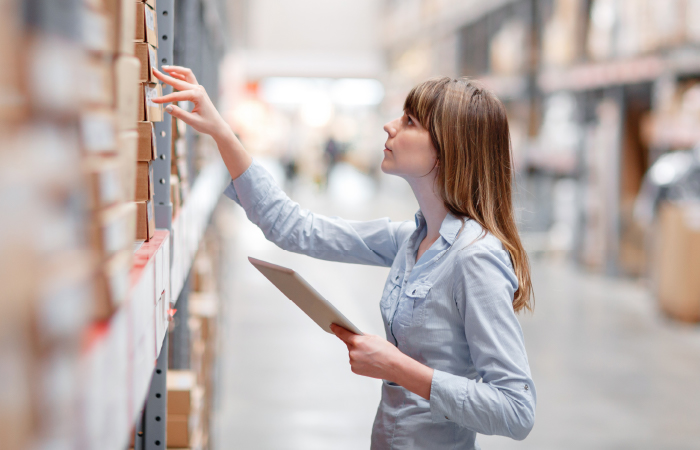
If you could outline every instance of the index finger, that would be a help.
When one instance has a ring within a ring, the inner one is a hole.
[[[185,81],[196,85],[198,83],[194,74],[192,70],[189,68],[178,66],[162,66],[163,71],[164,71],[171,75],[176,74],[183,77]]]
[[[153,72],[156,77],[165,83],[171,86],[177,90],[182,91],[195,89],[195,85],[182,80],[179,80],[170,76],[164,74],[157,69],[153,67]]]

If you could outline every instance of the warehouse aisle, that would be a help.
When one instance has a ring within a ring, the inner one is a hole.
[[[700,416],[700,391],[697,387],[697,375],[700,371],[700,329],[669,322],[659,315],[644,287],[634,283],[581,274],[560,263],[537,261],[533,263],[537,310],[535,317],[521,317],[540,404],[535,428],[526,442],[518,442],[496,437],[479,437],[483,449],[588,449],[592,448],[679,449],[699,448],[700,432],[696,419]],[[344,345],[334,337],[324,333],[273,287],[245,259],[249,255],[295,268],[362,328],[376,334],[383,334],[378,308],[379,297],[388,269],[323,262],[279,250],[245,219],[241,209],[224,200],[217,220],[227,230],[226,269],[229,276],[224,282],[227,293],[219,384],[217,449],[274,450],[368,449],[370,430],[379,396],[380,382],[351,374]],[[411,218],[416,205],[396,200],[405,193],[400,185],[393,185],[370,203],[361,198],[345,198],[344,204],[355,204],[344,216],[359,219],[387,216]],[[294,195],[304,206],[325,214],[337,214],[338,195],[320,195],[300,187]],[[362,192],[362,186],[349,186],[345,192]]]

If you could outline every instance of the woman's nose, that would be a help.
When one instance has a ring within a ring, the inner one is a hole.
[[[396,134],[396,130],[394,126],[393,127],[393,122],[388,122],[390,123],[385,124],[383,128],[385,132],[387,132],[388,133],[390,137],[392,137]]]

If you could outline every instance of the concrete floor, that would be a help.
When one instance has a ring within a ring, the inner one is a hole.
[[[540,260],[532,261],[537,312],[521,317],[538,397],[536,426],[523,443],[499,437],[479,436],[483,450],[520,449],[700,449],[700,327],[675,324],[660,315],[645,288],[640,284],[580,273],[564,263]],[[247,255],[293,267],[362,329],[383,336],[378,302],[388,269],[324,262],[282,251],[265,240],[261,232],[247,221],[240,208],[225,200],[216,219],[225,235],[225,303],[219,376],[216,449],[281,450],[367,449],[381,382],[351,374],[345,346],[333,336],[324,333],[247,262]],[[416,207],[401,184],[391,184],[386,193],[367,203],[362,185],[353,190],[355,197],[341,198],[336,195],[319,195],[306,188],[293,192],[302,205],[320,213],[362,219],[388,216],[396,220],[411,218]]]

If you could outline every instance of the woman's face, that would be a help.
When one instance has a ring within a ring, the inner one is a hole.
[[[432,143],[429,132],[411,115],[404,113],[404,115],[386,124],[383,128],[388,134],[388,138],[385,144],[384,157],[381,166],[383,172],[405,178],[413,178],[424,177],[432,171],[436,164],[437,153]]]

